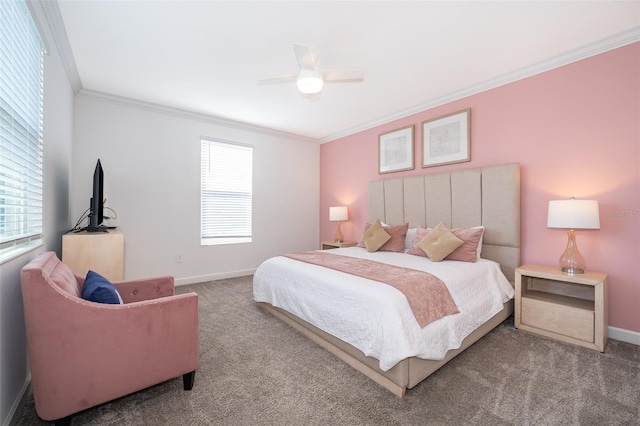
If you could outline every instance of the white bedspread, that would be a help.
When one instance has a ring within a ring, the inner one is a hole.
[[[364,354],[378,359],[381,370],[386,371],[403,359],[414,356],[426,359],[442,360],[448,350],[459,348],[464,338],[502,309],[504,303],[513,297],[514,290],[495,262],[481,259],[476,263],[452,261],[432,262],[427,258],[392,252],[369,253],[363,248],[352,247],[330,250],[334,254],[363,258],[429,272],[445,282],[460,312],[443,318],[421,328],[414,317],[406,297],[399,291],[388,285],[284,257],[274,257],[264,262],[254,274],[253,285],[254,301],[265,302],[289,312],[361,350]]]

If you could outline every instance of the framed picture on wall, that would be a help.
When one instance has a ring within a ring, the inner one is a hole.
[[[422,167],[429,167],[462,162],[466,162],[471,160],[470,142],[470,108],[431,120],[422,122],[423,141]]]
[[[414,154],[414,126],[413,125],[403,128],[379,135],[379,174],[408,170],[415,169]]]

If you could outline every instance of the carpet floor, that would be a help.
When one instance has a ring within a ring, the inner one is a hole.
[[[640,425],[640,346],[609,339],[604,354],[557,342],[515,329],[510,318],[413,389],[402,399],[391,394],[285,324],[261,310],[253,303],[251,276],[177,287],[178,294],[193,291],[199,294],[200,344],[200,366],[196,374],[194,389],[189,392],[182,390],[182,378],[177,378],[74,415],[72,425]],[[30,394],[18,419],[17,425],[37,425],[48,424],[37,417],[32,396]]]

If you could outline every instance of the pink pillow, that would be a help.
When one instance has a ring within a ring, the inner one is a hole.
[[[409,254],[423,257],[427,257],[426,253],[421,249],[418,245],[428,234],[431,230],[430,228],[417,227],[413,247],[406,252]]]
[[[391,237],[387,242],[378,249],[378,251],[404,252],[404,247],[405,239],[409,224],[407,223],[402,225],[392,226],[383,226],[383,228]],[[360,240],[357,247],[365,247],[364,241]],[[364,230],[366,232],[372,224],[366,223]]]
[[[456,260],[466,262],[477,262],[478,258],[478,245],[482,237],[484,230],[483,228],[460,228],[451,230],[454,235],[463,241],[463,244],[446,257],[445,260]]]
[[[446,256],[444,260],[454,260],[466,262],[477,262],[479,257],[478,252],[478,247],[483,236],[484,228],[482,227],[476,227],[474,228],[461,228],[451,229],[451,232],[457,237],[463,241],[463,244],[447,256]],[[419,227],[416,232],[416,236],[414,246],[406,253],[419,256],[428,257],[422,249],[418,247],[418,243],[432,230]]]

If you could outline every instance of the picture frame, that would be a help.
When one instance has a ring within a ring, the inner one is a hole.
[[[422,168],[471,161],[470,113],[470,109],[465,109],[435,119],[423,121],[422,126],[423,145],[422,154]]]
[[[385,133],[379,135],[379,174],[390,173],[415,169],[414,148],[414,124],[400,129]]]

